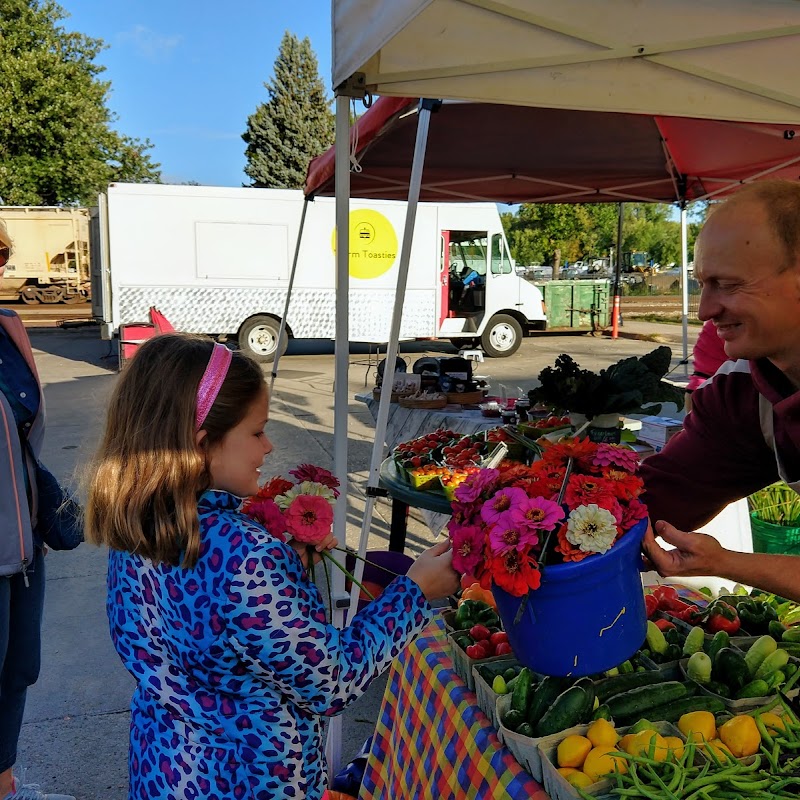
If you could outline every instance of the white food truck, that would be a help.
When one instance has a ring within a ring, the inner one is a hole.
[[[278,342],[304,200],[301,191],[287,190],[119,183],[110,185],[93,216],[93,313],[103,324],[103,338],[111,338],[121,326],[146,319],[151,306],[157,307],[177,330],[237,338],[241,347],[262,361],[270,361],[288,342]],[[525,332],[547,327],[541,291],[515,273],[495,204],[421,203],[418,208],[401,329],[401,338],[445,338],[460,346],[482,346],[488,355],[502,357],[515,353]],[[406,204],[398,201],[353,200],[350,216],[350,340],[380,343],[388,340]],[[287,338],[333,338],[335,321],[334,199],[320,198],[309,204],[287,318]]]

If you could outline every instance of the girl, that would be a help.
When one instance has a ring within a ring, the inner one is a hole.
[[[296,550],[239,511],[242,498],[256,492],[261,463],[272,447],[263,430],[268,418],[268,394],[258,364],[202,337],[168,333],[144,343],[122,375],[110,403],[106,432],[98,455],[87,507],[87,539],[109,546],[108,609],[112,637],[120,657],[137,682],[132,702],[129,767],[131,800],[320,798],[325,787],[320,715],[335,715],[366,690],[368,685],[433,617],[428,601],[453,593],[458,583],[446,542],[430,549],[343,630],[326,624],[324,605]],[[317,549],[336,545],[332,536]]]

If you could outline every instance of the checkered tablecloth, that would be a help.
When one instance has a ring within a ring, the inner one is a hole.
[[[387,684],[359,800],[398,800],[424,798],[439,798],[517,800],[547,800],[548,796],[540,785],[522,769],[508,750],[500,744],[491,722],[478,707],[476,696],[453,671],[442,621],[437,620],[394,662]]]

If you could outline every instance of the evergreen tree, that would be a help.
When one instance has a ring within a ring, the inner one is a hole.
[[[301,40],[287,31],[283,37],[274,67],[273,81],[265,85],[269,96],[268,102],[262,103],[248,119],[247,129],[242,137],[247,144],[245,172],[256,187],[301,188],[304,183],[309,161],[330,147],[334,140],[334,119],[318,69],[318,62],[307,37]]]
[[[110,182],[122,180],[154,181],[159,179],[158,165],[152,162],[146,151],[153,145],[117,133],[111,126],[115,119],[106,105],[111,84],[98,78],[105,68],[93,62],[104,47],[102,40],[67,31],[61,23],[68,15],[54,0],[0,0],[0,120],[0,197],[6,205],[49,205],[96,202],[97,193]]]

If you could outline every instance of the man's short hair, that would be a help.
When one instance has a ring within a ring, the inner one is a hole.
[[[781,271],[800,263],[800,183],[786,180],[765,180],[751,183],[744,186],[722,204],[721,208],[735,206],[748,202],[759,202],[764,209],[769,223],[774,234],[783,247],[786,254],[786,261],[780,267]]]

